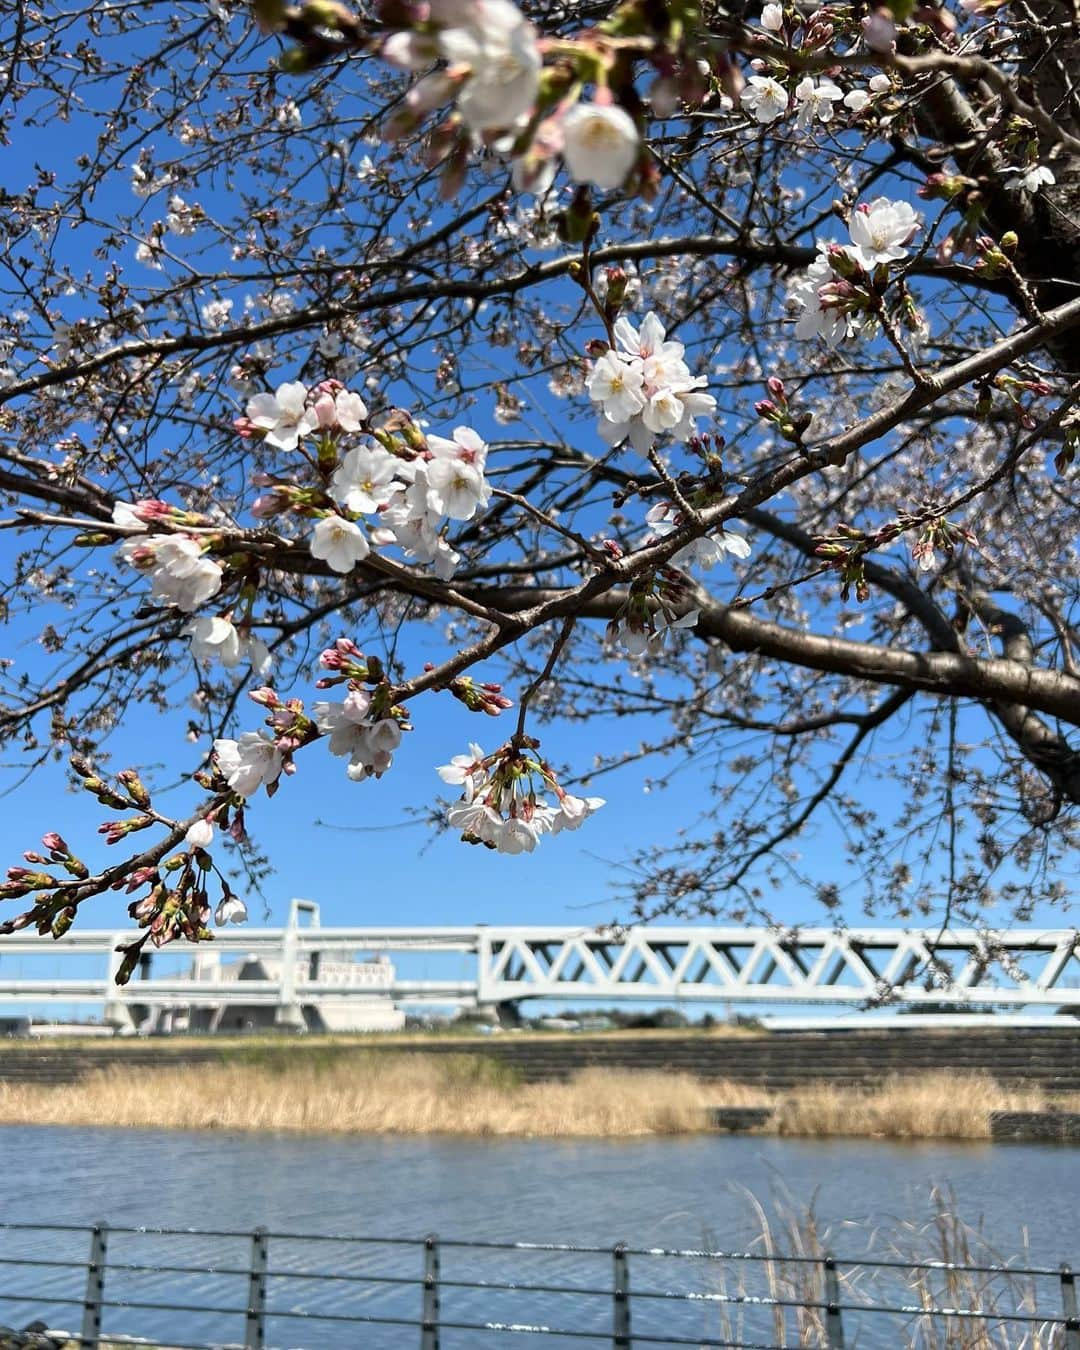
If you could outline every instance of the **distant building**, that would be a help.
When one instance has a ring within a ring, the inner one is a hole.
[[[393,1004],[391,992],[396,972],[388,957],[382,954],[365,961],[329,959],[317,951],[297,962],[291,998],[282,996],[284,961],[270,957],[251,955],[225,964],[217,951],[203,950],[194,959],[189,977],[194,987],[191,1000],[180,1000],[174,1005],[130,1009],[140,1032],[151,1034],[190,1032],[232,1034],[282,1028],[315,1032],[372,1032],[401,1030],[405,1024],[405,1013]],[[230,1000],[215,1001],[210,986],[239,984],[252,982],[252,1003],[245,1003],[230,991]],[[268,987],[274,990],[273,998],[260,997]]]

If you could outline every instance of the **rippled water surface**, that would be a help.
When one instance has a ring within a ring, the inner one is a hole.
[[[748,1191],[773,1215],[778,1193],[813,1209],[836,1254],[854,1259],[920,1245],[922,1256],[938,1256],[936,1242],[912,1235],[932,1219],[931,1186],[952,1188],[959,1211],[1003,1257],[1051,1266],[1080,1258],[1080,1151],[1036,1145],[904,1144],[714,1136],[630,1142],[353,1138],[7,1127],[1,1219],[11,1222],[137,1225],[418,1238],[430,1232],[468,1240],[741,1249],[761,1242],[761,1222]],[[192,1275],[179,1266],[245,1270],[251,1246],[247,1238],[150,1237],[117,1233],[110,1236],[106,1294],[129,1305],[108,1310],[106,1328],[214,1344],[244,1339],[242,1315],[200,1310],[243,1308],[248,1284],[241,1274]],[[280,1277],[271,1282],[271,1308],[410,1319],[419,1315],[422,1251],[403,1245],[298,1244],[271,1238],[270,1270],[345,1273],[372,1277],[371,1285]],[[539,1323],[580,1332],[611,1332],[611,1299],[458,1289],[448,1282],[440,1292],[445,1321]],[[441,1251],[442,1278],[611,1288],[610,1254],[504,1253],[447,1246]],[[715,1300],[690,1305],[634,1297],[634,1333],[693,1344],[722,1335],[779,1344],[777,1315]],[[2,1285],[8,1297],[0,1319],[19,1326],[35,1317],[77,1328],[81,1308],[48,1299],[82,1298],[81,1270],[9,1264]],[[631,1257],[631,1288],[728,1294],[765,1293],[767,1270],[741,1262],[669,1262]],[[419,1331],[392,1323],[313,1323],[278,1315],[267,1324],[269,1345],[382,1350],[419,1344]],[[2,1238],[4,1257],[84,1261],[86,1233],[43,1235],[9,1230]],[[442,1350],[479,1346],[603,1344],[599,1341],[449,1330],[442,1333]],[[849,1343],[879,1348],[907,1343],[865,1316],[849,1313]],[[1056,1280],[1036,1281],[1040,1311],[1061,1311]],[[166,1300],[190,1305],[190,1311],[169,1315],[131,1305]],[[855,1303],[869,1290],[869,1271],[855,1271],[848,1296]],[[892,1275],[887,1293],[911,1301]],[[155,1266],[152,1272],[122,1271],[124,1263]],[[411,1283],[380,1286],[375,1278],[388,1275]]]

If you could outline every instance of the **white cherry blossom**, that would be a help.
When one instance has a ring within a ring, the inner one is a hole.
[[[460,426],[454,429],[453,438],[447,438],[432,434],[427,437],[428,448],[436,459],[443,458],[456,459],[475,466],[483,472],[487,456],[487,445],[473,429],[466,426]]]
[[[770,77],[756,75],[749,78],[740,96],[740,104],[743,109],[751,113],[756,121],[761,124],[768,124],[783,116],[788,108],[788,93],[779,82]]]
[[[175,535],[156,541],[153,546],[154,563],[150,575],[153,596],[186,612],[192,612],[216,594],[222,583],[222,568],[216,561],[203,555],[201,545],[189,536]],[[121,548],[122,554],[127,546]]]
[[[194,822],[188,829],[185,836],[185,841],[191,850],[198,848],[205,849],[211,845],[214,835],[214,829],[212,823],[204,818]]]
[[[206,662],[216,660],[228,668],[236,666],[243,657],[243,640],[237,628],[227,618],[205,616],[194,619],[181,630],[182,634],[190,637],[190,649],[194,659]]]
[[[356,432],[361,430],[362,424],[368,417],[368,409],[360,395],[348,390],[341,390],[335,395],[334,404],[337,424],[340,429],[347,432]]]
[[[461,521],[470,520],[479,509],[486,508],[490,499],[491,489],[482,472],[475,466],[459,459],[435,458],[426,467],[428,509]]]
[[[1025,193],[1038,193],[1043,187],[1053,185],[1056,181],[1055,176],[1050,168],[1044,165],[1036,165],[1024,171],[1020,170],[1010,171],[1015,175],[1007,181],[1006,188],[1011,191],[1021,191]]]
[[[564,138],[563,157],[570,177],[576,182],[589,183],[603,191],[621,187],[636,162],[640,151],[640,137],[633,120],[625,110],[613,104],[578,104],[570,109],[561,120]]]
[[[265,443],[283,451],[292,451],[296,449],[301,438],[315,429],[318,422],[314,412],[307,407],[307,387],[301,382],[287,382],[280,385],[275,394],[261,393],[249,400],[245,412],[252,424],[265,432]]]
[[[819,243],[819,254],[805,273],[796,275],[788,285],[787,301],[803,310],[796,323],[795,336],[802,341],[821,335],[830,345],[835,345],[852,331],[846,317],[835,307],[823,307],[820,289],[831,281],[834,275],[825,250],[827,246]]]
[[[919,219],[909,203],[901,201],[894,202],[882,196],[869,203],[860,204],[852,214],[849,229],[853,247],[852,255],[866,270],[907,257],[908,246],[919,227]]]
[[[250,797],[263,785],[276,781],[282,771],[282,755],[275,743],[261,732],[246,732],[237,739],[219,739],[214,741],[214,752],[218,767],[231,789],[240,796]]]
[[[370,547],[366,536],[359,525],[336,515],[330,515],[319,520],[312,533],[309,547],[313,557],[325,561],[333,570],[343,574],[350,573],[357,564],[369,555]]]
[[[817,83],[808,75],[796,85],[795,96],[799,109],[797,120],[797,125],[800,130],[808,130],[815,120],[826,123],[832,119],[834,112],[834,105],[843,98],[843,93],[830,79],[824,78]]]
[[[335,500],[349,511],[360,513],[373,513],[390,498],[392,490],[389,485],[394,482],[399,460],[380,447],[361,446],[348,451],[331,479],[331,492]]]
[[[550,828],[551,835],[556,835],[564,830],[577,830],[586,819],[606,804],[606,799],[596,796],[582,798],[566,792],[560,800],[559,810],[554,814]]]
[[[587,382],[587,387],[591,398],[602,405],[603,416],[610,422],[625,423],[645,406],[645,399],[641,392],[644,381],[644,372],[640,359],[628,357],[614,350],[610,350],[597,359]]]
[[[648,455],[658,435],[665,434],[682,443],[696,433],[696,419],[715,411],[715,398],[702,390],[707,382],[706,377],[692,375],[684,360],[685,348],[681,342],[666,339],[666,331],[658,315],[650,311],[637,329],[625,315],[613,325],[617,348],[607,352],[597,360],[586,384],[592,399],[601,405],[602,415],[598,430],[603,441],[615,447],[627,439],[639,454]]]
[[[443,30],[438,36],[438,51],[453,68],[464,67],[467,77],[457,97],[457,109],[466,125],[473,131],[480,132],[512,127],[532,109],[538,90],[542,60],[533,28],[510,0],[474,0],[458,25]]]
[[[112,520],[114,524],[145,532],[148,527],[146,522],[137,513],[138,507],[134,504],[122,501],[118,501],[113,504],[112,515]]]
[[[784,18],[782,5],[778,3],[768,3],[763,6],[760,20],[761,26],[770,32],[779,33],[783,27]]]
[[[707,569],[712,567],[727,554],[744,559],[750,555],[751,549],[746,539],[736,531],[722,528],[719,532],[705,535],[695,539],[672,555],[671,562],[676,566],[683,567],[695,564]]]
[[[229,892],[224,896],[215,909],[215,921],[218,926],[224,926],[230,923],[239,924],[246,922],[248,915],[247,906],[243,900]]]

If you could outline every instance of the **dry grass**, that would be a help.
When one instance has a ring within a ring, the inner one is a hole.
[[[989,1138],[989,1112],[999,1110],[1036,1111],[1047,1109],[1047,1097],[1040,1089],[1012,1089],[997,1084],[988,1074],[939,1072],[918,1076],[891,1077],[874,1089],[852,1089],[821,1083],[791,1092],[779,1101],[775,1125],[780,1134],[812,1136],[870,1136],[894,1138]]]
[[[378,1054],[320,1066],[290,1065],[284,1073],[267,1066],[237,1065],[164,1068],[136,1075],[114,1067],[73,1084],[54,1087],[12,1083],[0,1086],[0,1122],[198,1129],[312,1131],[403,1135],[437,1133],[462,1135],[577,1136],[633,1136],[687,1133],[705,1128],[705,1108],[715,1100],[714,1088],[683,1075],[586,1070],[569,1083],[518,1084],[511,1075],[477,1057]]]
[[[1037,1319],[1039,1312],[1059,1311],[1056,1294],[1036,1278],[1006,1266],[1030,1267],[1033,1261],[1024,1234],[1010,1261],[957,1213],[957,1202],[950,1190],[931,1189],[929,1221],[876,1226],[867,1236],[870,1255],[889,1264],[842,1263],[838,1272],[841,1303],[850,1305],[843,1315],[845,1330],[857,1345],[872,1327],[899,1350],[1066,1350],[1061,1327]],[[798,1258],[821,1261],[828,1250],[849,1245],[851,1239],[822,1226],[812,1206],[801,1205],[777,1184],[768,1206],[744,1188],[742,1193],[755,1218],[760,1233],[750,1246],[767,1260],[754,1271],[748,1264],[728,1272],[717,1266],[717,1292],[755,1301],[763,1294],[774,1301],[770,1342],[777,1347],[824,1350],[831,1344],[820,1305],[826,1299],[822,1267]],[[719,1331],[729,1343],[738,1344],[744,1339],[743,1304],[733,1309],[721,1307]],[[861,1320],[856,1309],[897,1304],[922,1311],[887,1320],[879,1314]],[[988,1315],[982,1319],[950,1315],[947,1309],[978,1309]],[[1032,1321],[1011,1321],[1013,1312]]]
[[[511,1070],[481,1056],[376,1053],[315,1057],[305,1063],[277,1056],[206,1066],[156,1067],[148,1072],[117,1065],[72,1084],[52,1086],[12,1082],[0,1084],[0,1124],[24,1123],[191,1129],[267,1130],[412,1135],[436,1133],[473,1136],[622,1137],[692,1133],[707,1129],[707,1107],[769,1105],[775,1110],[767,1131],[786,1135],[988,1139],[991,1110],[1046,1110],[1049,1101],[1039,1089],[1004,1089],[986,1075],[945,1073],[889,1079],[873,1090],[815,1084],[780,1097],[737,1083],[699,1080],[685,1074],[605,1069],[585,1069],[566,1082],[520,1083]]]

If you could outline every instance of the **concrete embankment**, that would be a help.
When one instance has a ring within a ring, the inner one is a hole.
[[[166,1067],[288,1059],[331,1061],[358,1052],[478,1055],[505,1067],[525,1083],[566,1079],[585,1068],[668,1072],[759,1087],[769,1092],[786,1092],[814,1082],[850,1087],[870,1086],[892,1076],[918,1076],[943,1071],[988,1075],[1002,1085],[1031,1085],[1053,1094],[1080,1092],[1080,1025],[1064,1018],[1062,1028],[963,1028],[735,1035],[719,1033],[652,1034],[614,1033],[563,1035],[532,1033],[470,1036],[262,1039],[228,1043],[180,1038],[135,1042],[59,1044],[16,1043],[0,1047],[0,1082],[63,1083],[115,1065]]]

